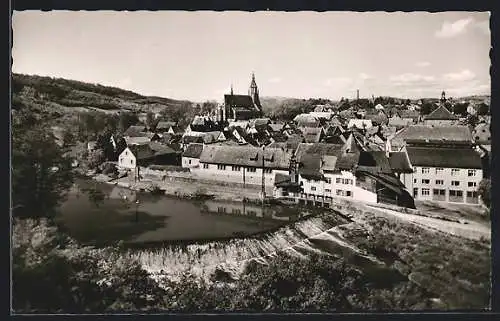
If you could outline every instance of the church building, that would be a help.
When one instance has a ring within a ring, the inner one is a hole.
[[[252,72],[252,78],[249,90],[247,95],[234,95],[232,85],[230,94],[224,94],[224,104],[219,108],[218,115],[220,121],[228,122],[258,118],[262,117],[262,108],[259,97],[259,91],[255,80],[255,76]]]

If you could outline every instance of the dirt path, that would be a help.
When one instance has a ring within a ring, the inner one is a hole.
[[[457,236],[472,239],[478,241],[481,237],[491,241],[491,229],[483,224],[469,220],[462,220],[464,223],[451,222],[439,219],[417,215],[398,212],[393,210],[376,207],[374,206],[366,205],[366,207],[376,211],[396,217],[402,220],[411,222],[420,226]]]

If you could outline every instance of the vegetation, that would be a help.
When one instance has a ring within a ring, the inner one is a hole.
[[[491,204],[491,179],[489,178],[485,178],[483,179],[482,179],[478,187],[478,192],[484,204],[489,208]]]
[[[34,215],[53,216],[55,207],[63,200],[65,192],[72,183],[71,166],[70,160],[63,156],[62,150],[55,144],[53,135],[41,126],[28,114],[21,113],[13,123],[12,138],[12,189],[13,215],[17,217],[30,217]]]

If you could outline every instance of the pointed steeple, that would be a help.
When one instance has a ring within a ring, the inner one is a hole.
[[[233,95],[233,85],[231,82],[231,89],[230,94]]]

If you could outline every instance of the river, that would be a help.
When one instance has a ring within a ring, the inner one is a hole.
[[[121,241],[129,245],[150,244],[154,243],[193,242],[216,240],[253,235],[273,230],[312,214],[312,212],[296,208],[288,208],[281,206],[263,207],[259,205],[237,202],[227,202],[211,200],[198,201],[132,191],[118,186],[82,179],[78,179],[68,193],[66,201],[60,206],[57,222],[70,235],[81,243],[101,246],[112,245]]]

